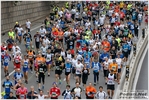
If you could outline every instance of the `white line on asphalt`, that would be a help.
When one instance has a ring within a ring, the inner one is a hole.
[[[42,26],[43,25],[45,25],[43,24],[41,25],[40,25],[30,30],[32,31]],[[10,74],[9,72],[9,76],[11,76],[15,71],[14,69]],[[0,82],[2,83],[5,79],[5,78]]]

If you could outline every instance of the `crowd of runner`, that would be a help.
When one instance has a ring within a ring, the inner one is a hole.
[[[119,2],[105,1],[82,1],[78,2],[66,2],[64,7],[61,8],[54,4],[53,12],[51,12],[49,17],[44,20],[44,24],[40,29],[33,37],[31,31],[31,23],[27,18],[25,30],[17,21],[13,29],[8,32],[8,40],[2,43],[1,48],[1,54],[2,64],[5,74],[6,80],[2,85],[5,90],[1,95],[6,99],[27,99],[44,99],[46,98],[57,99],[60,95],[64,96],[64,99],[81,99],[81,94],[85,93],[87,99],[105,99],[107,98],[112,99],[114,94],[115,86],[115,81],[120,85],[121,74],[122,68],[125,67],[131,51],[132,50],[133,42],[134,38],[138,39],[139,28],[142,23],[148,24],[148,5],[144,2],[138,1],[134,2],[130,1],[128,2],[123,1]],[[39,89],[39,93],[34,90],[34,86],[32,86],[30,91],[25,87],[25,83],[28,84],[28,71],[31,71],[31,73],[36,75],[37,80]],[[45,79],[46,75],[50,77],[55,77],[55,82],[53,82],[53,87],[49,90],[47,95],[43,94]],[[103,85],[98,88],[93,87],[99,84],[99,73],[104,73],[105,83],[107,86],[107,92],[103,91]],[[11,81],[8,70],[10,62],[13,62],[15,71],[13,77]],[[61,84],[62,74],[65,74],[66,86],[66,90],[61,90],[58,86],[58,84]],[[70,80],[70,75],[73,75],[76,81],[76,87],[71,87]],[[27,55],[21,53],[21,49],[17,44],[25,44]],[[93,73],[94,82],[87,84],[89,75],[92,70]],[[55,70],[55,76],[50,76],[51,70]],[[36,42],[34,47],[33,42]],[[15,93],[11,91],[15,91]]]

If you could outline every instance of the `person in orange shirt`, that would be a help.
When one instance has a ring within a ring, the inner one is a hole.
[[[59,28],[58,37],[59,35],[59,40],[62,46],[63,46],[63,39],[64,33],[61,28],[60,30]]]
[[[32,67],[34,58],[35,52],[34,51],[30,49],[28,52],[29,65],[29,67],[31,71],[31,73],[33,73],[32,70],[33,72]]]
[[[35,69],[34,69],[36,72],[36,78],[38,76],[37,74],[38,68],[38,64],[39,66],[42,62],[45,63],[46,61],[47,60],[43,57],[42,56],[41,54],[38,54],[36,59],[35,60]]]
[[[112,72],[116,75],[114,76],[117,76],[118,70],[118,64],[117,64],[115,59],[114,58],[113,63],[109,64],[109,68],[108,66],[109,72],[112,70],[114,71]]]
[[[57,31],[58,33],[58,29],[54,23],[54,27],[52,28],[52,32]]]
[[[90,81],[89,86],[86,87],[86,99],[94,99],[94,95],[96,94],[96,88],[92,86],[92,83]]]
[[[110,49],[110,44],[106,38],[102,41],[102,44],[103,50],[108,52]]]

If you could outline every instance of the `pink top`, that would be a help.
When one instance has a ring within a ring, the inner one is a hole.
[[[70,19],[71,18],[71,14],[70,13],[66,13],[66,18]]]
[[[25,95],[28,91],[26,87],[25,87],[22,89],[21,87],[17,89],[17,94],[21,94],[20,95],[22,94]]]

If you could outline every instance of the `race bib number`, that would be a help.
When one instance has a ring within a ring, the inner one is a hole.
[[[52,95],[55,96],[56,94],[56,92],[52,92]]]
[[[8,63],[10,61],[7,59],[5,59],[5,63]]]
[[[70,72],[70,68],[66,68],[66,72]]]
[[[20,99],[24,99],[26,97],[24,95],[20,95]]]
[[[16,58],[15,63],[19,63],[19,60],[17,59]]]

